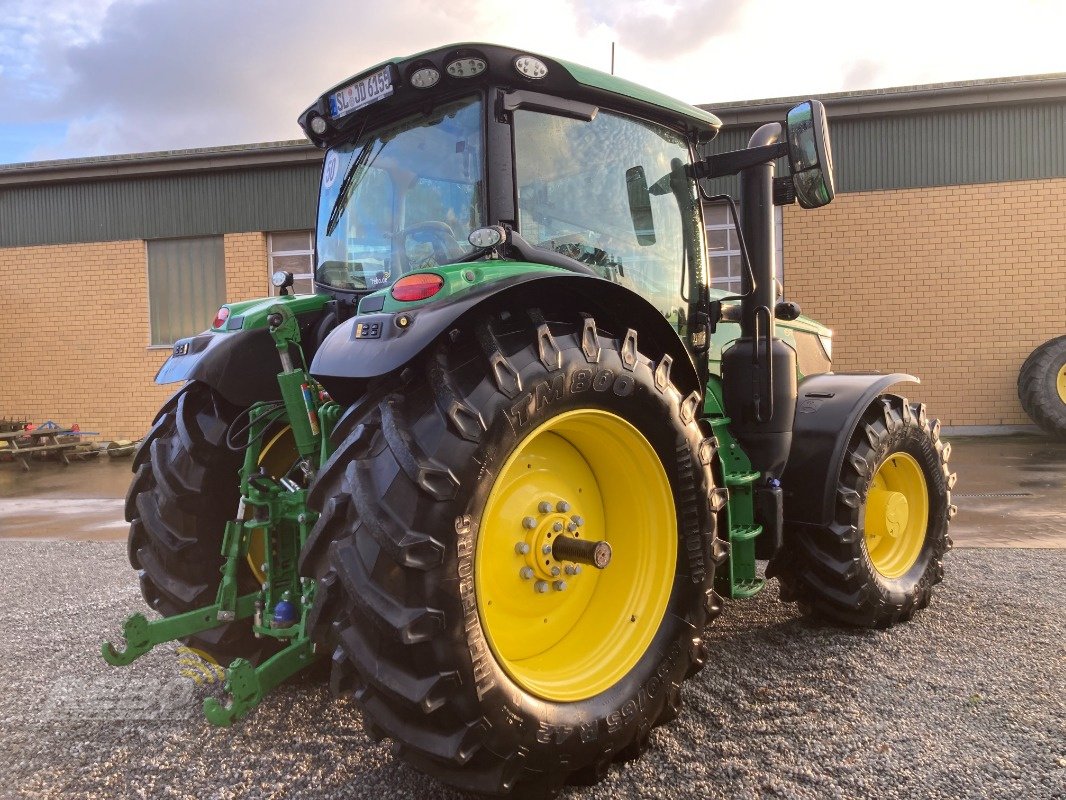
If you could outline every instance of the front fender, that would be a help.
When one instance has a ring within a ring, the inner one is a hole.
[[[367,380],[396,371],[412,361],[445,331],[464,325],[472,315],[521,308],[540,308],[548,317],[554,312],[591,314],[600,326],[622,336],[627,328],[638,330],[640,350],[656,360],[666,353],[673,358],[672,380],[684,394],[700,389],[696,370],[688,350],[667,319],[648,301],[625,287],[600,278],[576,274],[536,272],[516,274],[435,303],[395,313],[362,314],[345,321],[330,333],[316,354],[310,371],[340,402],[350,402]],[[397,321],[406,318],[403,327]]]
[[[784,492],[784,512],[786,522],[828,525],[833,521],[834,500],[845,451],[862,414],[874,399],[885,389],[897,383],[920,383],[918,378],[905,373],[879,374],[843,374],[827,373],[807,377],[799,385],[796,413],[789,459],[781,479]]]

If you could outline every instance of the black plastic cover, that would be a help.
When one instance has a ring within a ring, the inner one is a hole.
[[[311,366],[311,372],[336,399],[351,403],[353,387],[363,386],[366,380],[393,372],[406,365],[449,328],[463,324],[463,316],[476,309],[490,313],[497,309],[540,308],[549,316],[556,311],[573,314],[584,312],[591,314],[600,326],[620,336],[630,327],[638,332],[640,350],[655,360],[668,353],[673,359],[672,380],[683,393],[699,390],[699,382],[691,356],[672,326],[658,310],[645,299],[628,289],[604,279],[574,274],[540,273],[520,273],[452,297],[403,312],[408,324],[402,328],[394,322],[400,314],[395,314],[382,326],[379,338],[360,338],[356,336],[357,326],[367,321],[363,316],[356,316],[339,325],[323,342]],[[387,315],[373,314],[373,322],[379,322]]]
[[[800,383],[791,449],[786,467],[781,479],[784,492],[784,512],[786,521],[823,525],[832,523],[835,496],[845,450],[862,414],[882,391],[897,383],[920,383],[918,378],[905,373],[881,374],[850,374],[828,373],[807,377]]]

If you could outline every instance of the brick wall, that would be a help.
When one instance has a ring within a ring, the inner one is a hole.
[[[229,234],[224,237],[224,243],[226,270],[226,301],[233,302],[267,296],[270,292],[266,235],[262,233],[249,233]]]
[[[1035,346],[1066,331],[1066,179],[843,194],[825,209],[804,212],[797,206],[786,208],[784,227],[786,293],[810,315],[834,329],[834,360],[836,370],[907,371],[922,378],[922,386],[904,388],[909,397],[923,400],[945,425],[1030,424],[1017,399],[1015,378],[1023,361]]]
[[[9,331],[0,338],[0,417],[27,419],[37,423],[50,419],[65,424],[78,423],[83,430],[101,432],[100,440],[142,437],[159,407],[178,385],[156,386],[152,378],[170,353],[169,348],[150,348],[146,249],[144,241],[117,242],[0,249],[0,269],[8,299],[3,313]],[[226,299],[232,301],[267,295],[266,235],[251,233],[225,236]]]

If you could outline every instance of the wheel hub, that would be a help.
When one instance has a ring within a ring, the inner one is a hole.
[[[545,583],[551,581],[551,589],[564,592],[568,587],[567,579],[577,579],[582,573],[582,564],[604,569],[611,559],[611,548],[607,542],[581,539],[585,518],[565,499],[541,499],[535,511],[522,517],[516,531],[520,538],[513,549],[522,560],[517,572],[518,580],[533,581],[534,593],[545,594]]]
[[[915,458],[906,452],[891,453],[878,467],[871,481],[866,500],[863,520],[866,549],[874,568],[883,576],[890,579],[901,577],[915,564],[925,543],[929,513],[928,486],[922,469]]]

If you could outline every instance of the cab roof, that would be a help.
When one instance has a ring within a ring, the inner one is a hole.
[[[389,59],[359,73],[333,87],[300,115],[299,122],[310,139],[319,147],[328,147],[370,123],[375,125],[409,113],[429,99],[438,101],[468,93],[473,89],[494,86],[505,89],[533,91],[633,114],[683,131],[698,142],[708,141],[716,135],[722,124],[714,114],[633,82],[573,63],[514,48],[482,43],[457,43],[408,56]],[[378,95],[354,110],[346,109],[337,114],[336,95],[354,89],[356,94],[364,94],[362,87],[372,85],[370,95]],[[540,61],[547,70],[541,77],[526,77],[515,68],[516,60],[523,56],[530,56]],[[419,88],[411,84],[413,74],[426,69],[435,70],[439,76],[433,87]],[[466,60],[483,62],[478,73],[458,75],[449,74],[448,65]],[[314,117],[323,117],[327,129],[320,135],[310,126]]]

